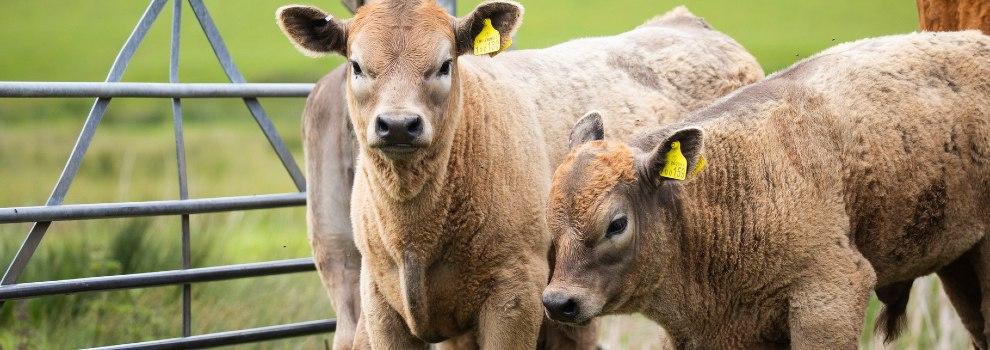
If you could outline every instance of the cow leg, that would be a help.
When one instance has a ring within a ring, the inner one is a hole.
[[[985,310],[981,304],[983,299],[981,291],[981,285],[982,281],[977,274],[974,265],[975,260],[980,255],[975,248],[941,269],[937,273],[942,283],[943,288],[957,313],[960,317],[964,325],[973,338],[974,345],[979,349],[987,349],[987,339],[984,333],[985,321],[981,309]]]
[[[364,325],[364,318],[359,316],[356,326],[354,334],[352,348],[356,350],[366,350],[371,349],[371,345],[368,336],[367,331]],[[337,349],[335,344],[334,349]]]
[[[361,311],[359,286],[360,264],[360,254],[357,250],[348,232],[347,235],[340,235],[312,236],[310,240],[315,263],[322,282],[329,295],[336,314],[337,326],[334,336],[334,349],[341,350],[349,349],[354,340],[357,322]]]
[[[361,284],[361,297],[362,311],[361,318],[366,334],[359,336],[367,341],[371,345],[369,349],[428,349],[428,344],[412,335],[409,329],[399,313],[389,305],[366,269],[362,269]]]
[[[534,281],[527,281],[523,278],[502,279],[498,286],[483,304],[479,314],[479,325],[478,329],[479,343],[482,349],[530,350],[536,348],[544,313],[541,299],[542,287],[546,278],[545,274]],[[517,276],[527,276],[524,271]]]
[[[352,345],[359,316],[361,312],[359,287],[360,265],[360,254],[355,245],[350,218],[350,202],[354,179],[354,163],[356,158],[355,141],[349,122],[346,101],[346,89],[347,65],[342,65],[319,81],[307,100],[303,121],[304,129],[303,136],[307,175],[307,221],[309,238],[316,266],[322,281],[327,290],[337,316],[337,327],[334,337],[334,348],[347,350]]]
[[[981,300],[980,305],[980,310],[983,321],[982,338],[977,337],[978,342],[984,346],[983,349],[989,348],[988,343],[990,340],[990,275],[990,243],[990,238],[986,237],[980,240],[971,252],[971,260],[975,274],[978,278],[979,283]]]
[[[803,273],[796,271],[800,277],[794,284],[790,292],[790,302],[788,314],[792,349],[856,349],[870,293],[874,289],[876,281],[875,273],[870,263],[857,252],[849,250],[840,250],[831,253],[825,252],[820,260],[809,263],[813,270]]]

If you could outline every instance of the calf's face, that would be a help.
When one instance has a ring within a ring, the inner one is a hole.
[[[460,101],[460,86],[457,57],[473,51],[474,40],[485,26],[486,20],[499,32],[501,44],[507,44],[521,20],[522,7],[513,1],[492,1],[481,4],[469,15],[459,19],[451,16],[433,0],[373,0],[359,8],[352,20],[336,20],[318,8],[307,6],[287,6],[278,10],[277,17],[280,27],[301,52],[314,56],[336,53],[347,56],[349,68],[347,87],[350,115],[358,141],[374,155],[389,158],[406,158],[449,138],[459,121],[456,114]]]
[[[570,323],[583,323],[599,315],[641,311],[639,303],[649,287],[663,282],[652,279],[663,275],[662,257],[652,256],[657,247],[671,242],[669,237],[678,234],[678,182],[659,176],[673,143],[677,141],[689,164],[694,164],[701,149],[701,131],[693,128],[674,130],[652,150],[642,151],[622,143],[602,140],[603,133],[601,119],[597,113],[591,113],[578,122],[571,134],[571,152],[554,174],[549,201],[548,221],[553,240],[551,255],[553,270],[551,280],[542,297],[548,316],[558,321]]]

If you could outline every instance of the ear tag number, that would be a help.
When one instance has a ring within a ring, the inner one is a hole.
[[[499,31],[492,26],[491,19],[484,19],[484,26],[474,40],[474,55],[484,55],[498,52],[501,48],[501,36]]]
[[[663,177],[679,180],[685,180],[687,175],[687,161],[683,154],[682,154],[679,141],[675,141],[671,143],[671,148],[666,155],[666,161],[664,167],[661,171],[660,175]]]

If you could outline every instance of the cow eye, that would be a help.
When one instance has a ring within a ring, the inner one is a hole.
[[[355,61],[350,61],[353,74],[357,76],[363,76],[363,72],[360,65]]]
[[[623,215],[612,220],[609,225],[605,233],[605,238],[610,238],[614,236],[618,235],[624,232],[627,227],[628,222],[627,218]]]
[[[437,75],[441,77],[449,75],[451,69],[452,61],[453,60],[449,59],[442,63],[438,71]]]

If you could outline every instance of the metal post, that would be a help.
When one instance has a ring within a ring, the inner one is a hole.
[[[188,193],[182,110],[180,98],[172,98],[172,105],[176,153],[179,191],[180,200],[185,200],[189,198]],[[169,83],[179,83],[179,56],[181,25],[182,0],[174,0],[172,23],[172,37],[170,51]],[[184,214],[180,216],[182,256],[182,269],[191,269],[190,224],[190,214]],[[188,337],[192,335],[191,328],[191,284],[186,283],[182,285],[182,337]]]

